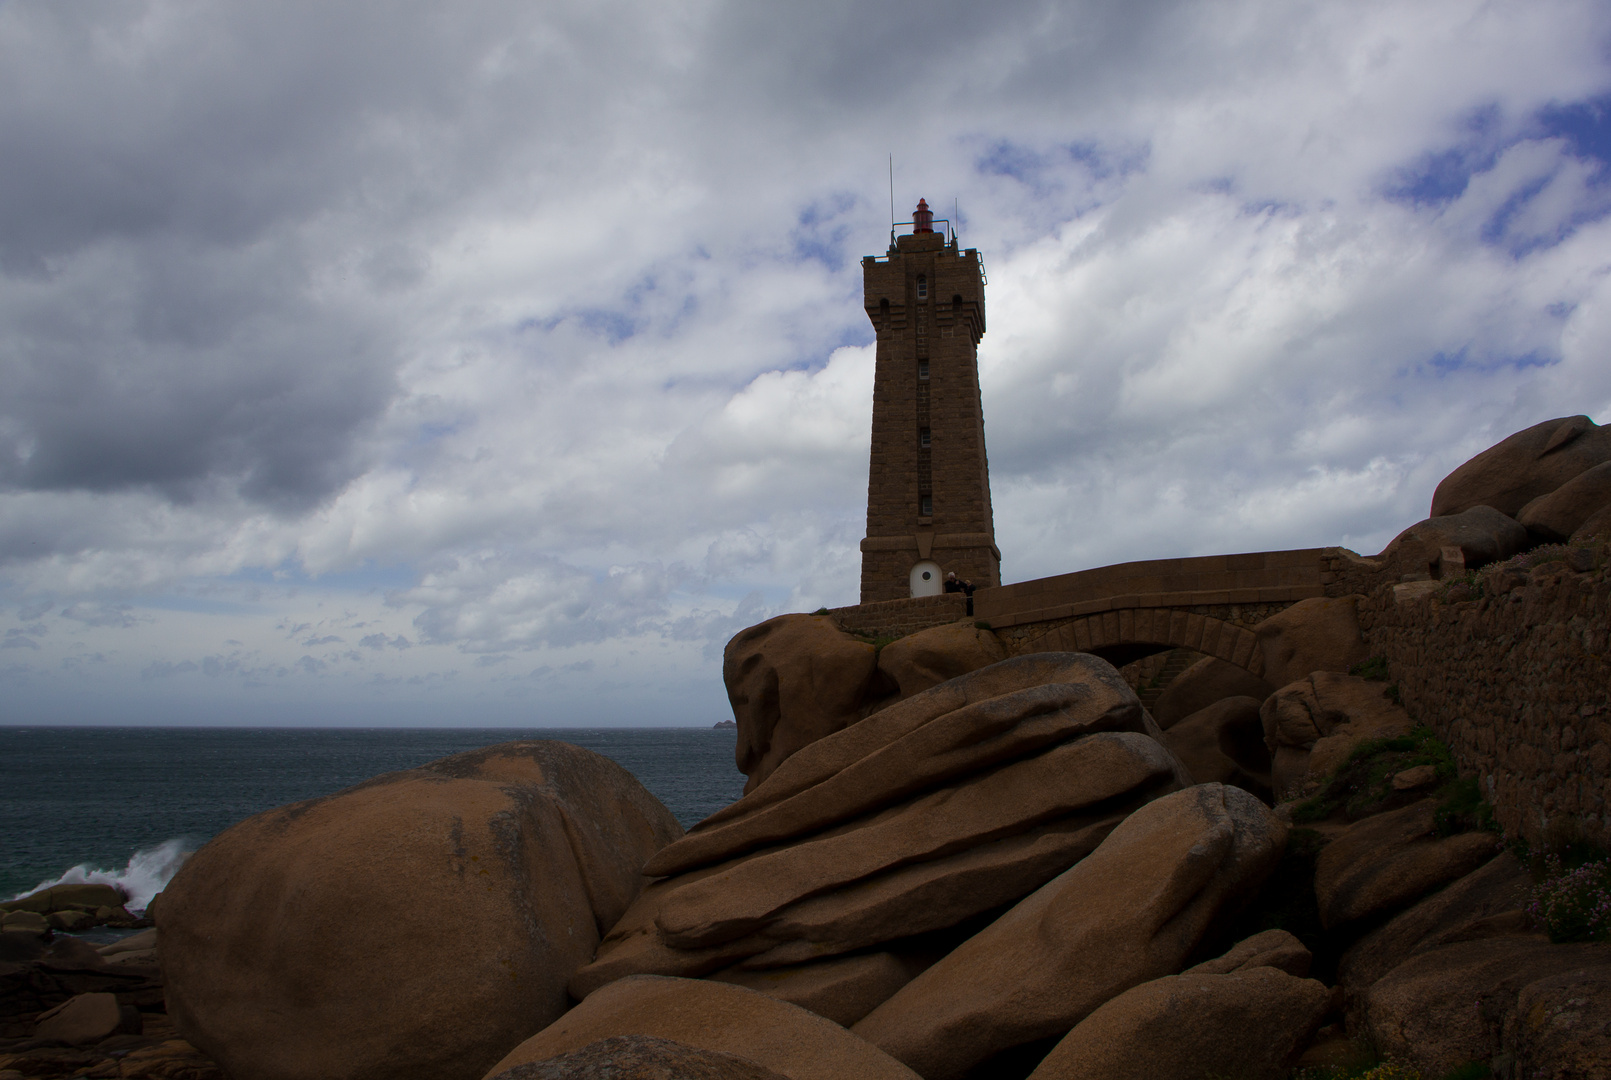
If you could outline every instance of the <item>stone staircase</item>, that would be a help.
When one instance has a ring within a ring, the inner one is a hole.
[[[1144,707],[1151,713],[1158,699],[1176,677],[1197,660],[1201,658],[1201,654],[1189,649],[1175,648],[1168,653],[1163,665],[1156,675],[1147,681],[1149,685],[1137,691],[1139,697]]]

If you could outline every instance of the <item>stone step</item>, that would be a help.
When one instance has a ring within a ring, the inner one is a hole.
[[[1152,682],[1156,683],[1137,692],[1144,707],[1151,712],[1158,699],[1171,683],[1199,657],[1193,650],[1177,648],[1170,651],[1161,670]]]

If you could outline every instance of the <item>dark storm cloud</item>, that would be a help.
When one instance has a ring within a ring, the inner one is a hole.
[[[397,391],[394,373],[403,356],[395,328],[367,313],[362,293],[409,285],[420,271],[408,248],[436,216],[472,197],[510,153],[531,155],[528,142],[501,138],[500,123],[556,107],[541,83],[564,73],[567,20],[512,19],[502,5],[387,7],[320,4],[206,7],[149,2],[99,8],[9,3],[0,19],[0,358],[0,486],[29,490],[152,488],[179,502],[227,491],[280,510],[298,511],[329,497],[371,462],[358,446]]]
[[[394,98],[406,79],[375,59],[388,42],[327,8],[277,9],[273,17],[233,8],[233,25],[218,11],[134,4],[99,10],[56,5],[9,5],[0,19],[6,90],[0,93],[0,137],[8,163],[0,172],[0,381],[0,485],[33,490],[157,488],[176,500],[195,499],[211,481],[278,507],[305,507],[340,487],[359,465],[353,443],[390,398],[394,344],[382,330],[320,295],[318,217],[337,217],[383,160],[363,149],[362,97]]]

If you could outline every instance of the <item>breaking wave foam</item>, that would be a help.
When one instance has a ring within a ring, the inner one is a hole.
[[[121,871],[94,868],[87,863],[76,865],[54,880],[46,880],[10,899],[16,899],[55,885],[92,883],[114,885],[128,897],[126,907],[132,912],[143,912],[155,895],[162,890],[192,852],[183,839],[171,839],[151,848],[138,850],[131,856],[126,867]]]

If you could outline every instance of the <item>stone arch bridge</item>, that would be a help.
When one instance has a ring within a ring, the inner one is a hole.
[[[1348,557],[1337,547],[1130,562],[976,591],[973,617],[990,625],[1014,655],[1047,651],[1088,651],[1120,666],[1155,653],[1181,647],[1219,658],[1263,677],[1264,659],[1252,629],[1257,623],[1301,600],[1353,591],[1343,580]],[[963,597],[953,594],[840,608],[832,612],[847,629],[876,635],[899,636],[963,617]]]

